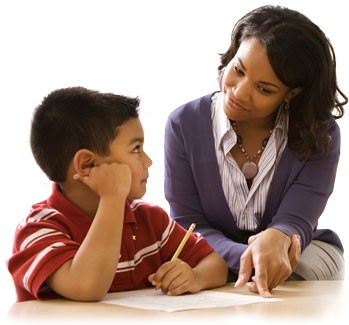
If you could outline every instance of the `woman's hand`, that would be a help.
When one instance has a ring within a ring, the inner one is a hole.
[[[251,276],[253,267],[256,273],[252,278],[252,282],[247,284],[249,290],[258,293],[264,297],[271,297],[270,291],[288,278],[296,267],[299,261],[301,252],[300,247],[299,236],[293,235],[291,240],[287,235],[276,229],[270,228],[254,236],[251,236],[248,242],[249,245],[246,251],[241,255],[239,276],[235,286],[240,287],[248,282]]]

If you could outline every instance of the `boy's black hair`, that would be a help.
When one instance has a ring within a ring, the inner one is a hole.
[[[30,141],[32,152],[37,163],[50,180],[57,182],[65,181],[69,164],[78,150],[83,149],[88,149],[101,155],[109,155],[109,145],[115,138],[117,134],[117,127],[123,124],[131,118],[138,118],[138,107],[140,102],[138,97],[134,98],[108,93],[103,93],[80,87],[70,87],[56,90],[50,93],[34,111],[31,127]]]

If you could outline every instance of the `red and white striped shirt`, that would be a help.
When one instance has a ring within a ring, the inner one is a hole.
[[[29,215],[16,229],[12,256],[8,261],[8,268],[13,277],[17,293],[17,300],[22,301],[36,299],[45,299],[59,297],[45,283],[46,279],[59,267],[70,259],[76,254],[92,223],[92,219],[69,201],[58,189],[57,185],[54,185],[52,194],[47,200],[33,205]],[[185,234],[186,230],[169,217],[165,211],[159,207],[140,200],[126,201],[122,241],[120,256],[114,279],[108,292],[123,291],[143,288],[151,285],[147,279],[148,275],[155,272],[165,262],[170,260]],[[193,233],[179,256],[179,257],[193,267],[213,250],[204,237]]]

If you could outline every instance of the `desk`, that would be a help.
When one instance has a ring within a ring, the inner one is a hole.
[[[348,283],[343,281],[310,281],[306,282],[300,281],[289,281],[276,288],[272,293],[273,297],[284,299],[280,301],[267,303],[261,303],[230,307],[182,311],[170,313],[166,312],[135,309],[101,303],[85,303],[62,300],[40,301],[30,301],[14,304],[9,308],[7,324],[29,323],[64,324],[92,323],[113,324],[117,325],[121,321],[130,323],[153,324],[175,324],[179,325],[200,323],[217,325],[217,323],[226,324],[249,324],[253,323],[257,325],[266,324],[327,324],[336,325],[347,323],[349,314],[349,292]],[[246,288],[235,289],[231,283],[223,287],[214,290],[244,294],[250,294]]]

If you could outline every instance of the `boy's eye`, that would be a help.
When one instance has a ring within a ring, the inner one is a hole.
[[[132,152],[136,153],[140,153],[141,151],[141,147],[142,146],[139,145],[135,146]]]

